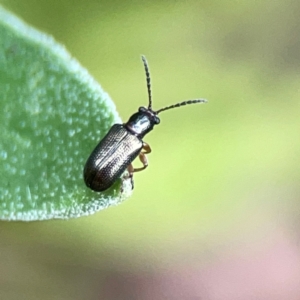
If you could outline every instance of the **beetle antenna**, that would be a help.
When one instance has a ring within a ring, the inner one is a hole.
[[[146,75],[147,85],[148,94],[149,102],[148,109],[151,109],[152,107],[152,102],[151,87],[150,76],[148,64],[146,59],[144,55],[141,55],[144,66]]]
[[[170,109],[175,108],[186,105],[194,104],[199,103],[205,103],[208,101],[205,99],[195,99],[193,100],[189,100],[178,103],[167,107],[165,107],[156,111],[156,114],[158,114],[163,111]]]

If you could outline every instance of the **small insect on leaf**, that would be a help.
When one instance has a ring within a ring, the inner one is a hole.
[[[97,192],[104,191],[111,187],[114,183],[127,169],[131,181],[132,189],[134,186],[133,177],[133,173],[146,169],[148,165],[147,156],[151,151],[150,146],[142,140],[144,136],[153,130],[154,126],[159,124],[160,120],[158,114],[167,110],[187,105],[208,102],[204,99],[200,99],[188,100],[162,108],[156,111],[152,109],[152,105],[151,84],[149,68],[145,56],[141,56],[145,68],[148,96],[148,108],[140,107],[137,112],[130,117],[127,123],[113,125],[109,131],[92,152],[85,165],[84,170],[84,181],[89,188]],[[143,165],[141,168],[134,168],[132,165],[133,160],[138,157]]]

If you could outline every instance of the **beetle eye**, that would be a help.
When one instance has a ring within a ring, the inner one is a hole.
[[[148,110],[144,107],[139,107],[139,112],[144,112]]]
[[[155,123],[158,124],[160,123],[160,119],[157,117],[155,117]]]

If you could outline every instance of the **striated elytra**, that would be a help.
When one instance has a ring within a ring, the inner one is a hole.
[[[148,108],[140,107],[137,113],[133,114],[129,119],[127,123],[113,125],[109,131],[96,147],[88,158],[84,168],[84,180],[86,185],[91,189],[98,192],[108,189],[124,172],[127,168],[129,175],[127,176],[131,179],[132,189],[133,187],[133,173],[144,170],[148,165],[146,154],[151,152],[150,146],[142,140],[146,134],[153,130],[154,126],[160,123],[159,117],[157,116],[160,112],[185,105],[208,102],[204,99],[189,100],[182,102],[160,109],[156,111],[152,110],[152,102],[150,77],[148,65],[146,58],[142,55],[142,59],[146,74],[149,103]],[[141,168],[134,168],[131,162],[138,156],[143,165]]]

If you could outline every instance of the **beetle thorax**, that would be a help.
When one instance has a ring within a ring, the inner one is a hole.
[[[154,112],[150,109],[144,107],[140,107],[138,112],[132,115],[128,121],[125,125],[126,128],[132,133],[137,136],[141,138],[151,131],[155,125],[159,124],[160,121],[155,112]]]

